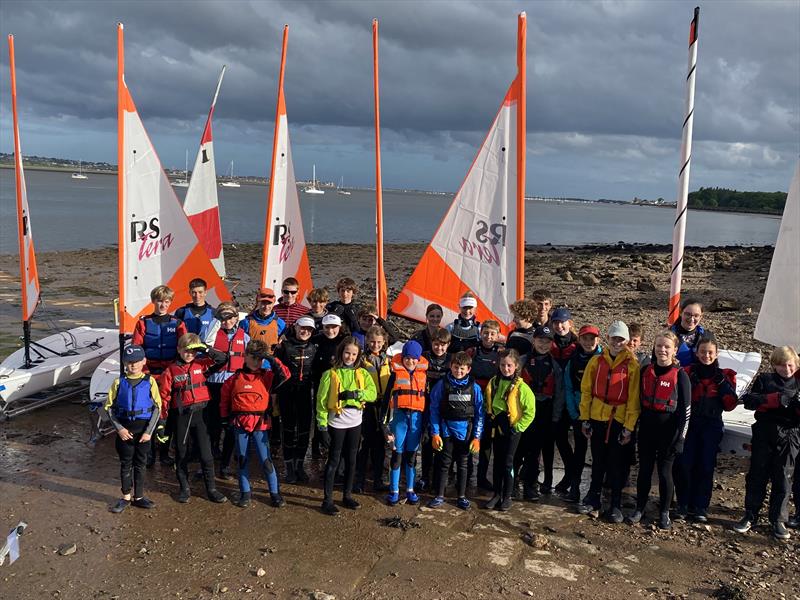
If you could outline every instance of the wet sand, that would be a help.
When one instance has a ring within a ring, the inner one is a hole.
[[[450,499],[445,508],[434,510],[403,505],[391,509],[372,493],[359,496],[363,509],[331,518],[319,513],[322,461],[311,461],[311,484],[282,486],[288,505],[280,511],[269,507],[265,486],[251,464],[256,502],[248,509],[214,505],[203,498],[202,485],[194,481],[192,503],[183,506],[172,499],[177,487],[172,470],[158,466],[147,473],[147,490],[158,507],[151,512],[130,508],[120,516],[106,511],[119,495],[118,464],[110,436],[91,449],[84,445],[89,433],[86,409],[76,398],[0,424],[0,526],[10,528],[20,520],[28,521],[19,562],[0,568],[0,598],[62,598],[510,598],[525,597],[587,599],[633,597],[671,598],[706,597],[721,590],[730,598],[800,598],[800,580],[794,567],[800,558],[800,535],[783,544],[769,539],[764,526],[745,536],[734,535],[728,527],[741,516],[746,459],[721,457],[708,526],[677,523],[669,533],[647,526],[611,525],[575,514],[573,507],[549,496],[537,503],[517,502],[509,513],[458,510]],[[530,248],[527,253],[526,286],[550,288],[556,301],[570,305],[578,325],[592,320],[604,329],[614,317],[645,322],[648,343],[663,320],[668,286],[668,257],[666,248]],[[739,310],[707,314],[705,321],[725,346],[739,350],[766,349],[751,338],[769,266],[771,248],[690,250],[684,285],[687,293],[698,293],[710,303],[714,298],[739,300]],[[116,294],[115,252],[109,249],[40,255],[40,270],[46,303],[44,315],[61,325],[84,322],[100,326],[111,324],[111,302]],[[310,257],[316,285],[332,285],[342,274],[366,282],[363,296],[371,296],[374,252],[367,246],[310,246]],[[0,256],[0,328],[7,353],[19,325],[15,257]],[[236,293],[241,299],[253,296],[261,251],[256,245],[225,248],[230,274],[243,280]],[[424,248],[420,244],[387,248],[390,297],[396,294]],[[383,526],[380,519],[397,516],[421,525],[406,531]],[[656,291],[637,291],[637,281],[652,277]],[[220,489],[233,498],[237,483],[219,481]],[[593,273],[600,283],[587,286],[581,277]],[[56,550],[75,544],[75,553],[63,557]],[[631,488],[626,489],[625,510],[632,508]],[[473,499],[484,500],[489,496],[476,492]]]

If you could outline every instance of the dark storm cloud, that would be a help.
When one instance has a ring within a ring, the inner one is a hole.
[[[56,124],[61,128],[113,129],[116,107],[116,21],[125,22],[126,78],[147,127],[161,135],[196,136],[222,63],[229,66],[216,117],[224,136],[265,140],[271,136],[282,24],[291,24],[285,88],[294,144],[331,147],[331,139],[367,151],[371,142],[372,104],[371,20],[381,19],[381,121],[389,148],[412,155],[417,152],[435,160],[470,160],[515,73],[516,13],[523,8],[528,12],[528,105],[529,151],[540,156],[573,152],[599,156],[618,143],[620,159],[643,162],[662,172],[663,148],[669,148],[672,169],[683,117],[688,28],[693,4],[685,2],[222,2],[1,2],[0,15],[5,31],[16,33],[19,80],[24,82],[24,110],[33,122]],[[783,163],[796,161],[800,131],[800,6],[795,2],[709,2],[702,6],[694,140],[719,148],[707,158],[709,169],[730,154],[732,167],[744,155],[767,169],[786,170]],[[7,78],[1,77],[0,90],[7,99]]]

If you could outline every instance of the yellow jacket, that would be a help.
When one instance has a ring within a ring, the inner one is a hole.
[[[580,419],[584,420],[609,421],[612,417],[628,430],[633,431],[641,411],[640,400],[640,368],[636,357],[625,347],[613,360],[607,347],[600,354],[593,356],[585,369],[581,384]],[[596,394],[595,383],[596,375],[600,366],[600,361],[605,361],[610,370],[618,371],[622,369],[626,370],[627,394],[627,399],[623,399],[623,403],[615,406],[607,402]]]

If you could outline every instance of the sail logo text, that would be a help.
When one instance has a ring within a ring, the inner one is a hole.
[[[295,241],[293,236],[291,233],[290,225],[286,224],[278,224],[273,227],[272,246],[279,245],[279,249],[278,262],[281,263],[287,262],[293,251]]]
[[[460,244],[463,254],[472,257],[476,257],[487,264],[500,264],[500,248],[505,247],[506,231],[506,225],[499,223],[488,223],[480,219],[473,233],[473,239],[468,239],[462,236]]]
[[[172,245],[173,237],[171,233],[162,236],[159,224],[158,217],[153,217],[149,221],[137,220],[131,221],[130,228],[130,243],[138,243],[139,247],[138,252],[138,257],[140,261],[146,258],[150,258],[164,252]]]

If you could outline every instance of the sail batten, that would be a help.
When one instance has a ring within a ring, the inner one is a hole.
[[[524,155],[525,82],[524,73],[518,71],[475,158],[461,186],[415,270],[391,308],[394,313],[423,323],[427,304],[436,303],[443,307],[445,319],[453,318],[458,312],[458,298],[469,289],[474,293],[478,302],[477,311],[481,318],[498,320],[504,330],[513,318],[508,307],[524,292],[524,171]],[[519,16],[517,69],[524,69],[526,24],[524,12]]]
[[[14,147],[15,171],[17,217],[18,232],[22,306],[22,317],[23,323],[29,321],[36,309],[40,295],[40,289],[28,203],[18,119],[14,41],[13,35],[8,36],[11,86]]]
[[[167,285],[176,293],[172,303],[179,305],[190,301],[188,285],[193,278],[203,278],[208,284],[208,300],[212,305],[230,299],[230,295],[194,231],[175,194],[143,125],[124,79],[124,44],[122,24],[118,25],[118,170],[120,302],[120,333],[131,333],[138,318],[151,311],[150,291],[159,285]]]
[[[299,290],[297,302],[307,303],[307,296],[312,288],[312,282],[293,166],[283,85],[288,37],[288,26],[284,26],[282,51],[278,84],[278,92],[268,197],[267,215],[263,248],[261,282],[261,286],[277,289],[287,277],[295,277],[299,283]]]

